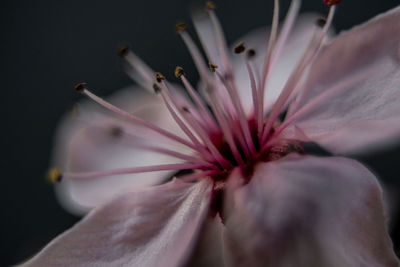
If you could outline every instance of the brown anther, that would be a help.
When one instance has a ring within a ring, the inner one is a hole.
[[[189,113],[189,108],[185,106],[183,106],[182,109],[183,112]]]
[[[123,45],[119,48],[118,53],[118,55],[121,57],[123,57],[127,55],[128,54],[130,50],[129,46],[125,45]]]
[[[252,58],[256,55],[256,51],[253,49],[249,49],[247,52],[247,56],[248,58]]]
[[[78,83],[74,85],[75,92],[76,91],[80,93],[82,93],[86,88],[86,83],[84,82],[80,82],[82,83]]]
[[[237,45],[236,45],[234,49],[234,53],[239,54],[244,52],[246,48],[245,47],[244,43],[242,42],[241,42]]]
[[[47,176],[48,180],[49,180],[54,183],[61,182],[62,178],[62,173],[61,169],[57,168],[52,168],[48,171]]]
[[[184,76],[184,71],[182,67],[178,66],[175,68],[175,72],[174,73],[177,78],[180,78],[183,74]]]
[[[207,11],[211,11],[216,9],[216,5],[211,1],[207,1],[209,2],[206,2],[206,6],[205,9]]]
[[[175,25],[175,31],[178,33],[182,32],[186,30],[186,24],[184,22],[180,22],[176,24]]]
[[[156,76],[156,80],[159,84],[160,83],[164,80],[166,79],[164,75],[159,72],[158,72],[154,75]]]
[[[122,136],[124,132],[122,128],[118,126],[114,126],[110,129],[109,133],[112,137],[117,138],[123,137]]]
[[[214,64],[211,62],[209,62],[209,68],[211,72],[215,72],[218,67],[218,66]]]
[[[329,6],[332,6],[337,4],[341,2],[341,0],[323,0],[323,2]]]
[[[78,116],[79,112],[79,108],[78,104],[74,104],[70,109],[70,114],[75,117]]]
[[[157,94],[160,93],[161,89],[155,82],[153,85],[154,92]]]
[[[327,21],[326,22],[326,18],[321,17],[317,19],[316,22],[317,25],[322,28],[323,27],[324,27]]]

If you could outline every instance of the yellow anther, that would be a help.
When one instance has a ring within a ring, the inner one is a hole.
[[[178,66],[175,68],[175,75],[178,79],[179,78],[183,75],[184,75],[184,71],[182,67]]]
[[[184,22],[180,22],[176,24],[175,25],[175,31],[178,33],[182,32],[186,30],[186,24]]]
[[[47,176],[47,177],[51,182],[56,183],[60,182],[62,179],[62,173],[61,169],[57,168],[52,168],[48,171]]]
[[[161,83],[162,80],[165,80],[165,76],[159,72],[158,71],[155,75],[156,77],[156,81],[159,83]]]
[[[207,1],[209,2],[206,2],[206,8],[205,6],[206,11],[211,11],[216,9],[216,5],[211,1]]]

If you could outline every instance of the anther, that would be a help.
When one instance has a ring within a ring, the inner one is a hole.
[[[165,80],[165,76],[159,72],[158,72],[154,75],[156,76],[156,80],[159,84],[160,83],[164,80]]]
[[[153,85],[154,92],[157,94],[160,93],[161,89],[155,82]]]
[[[248,58],[252,58],[256,55],[256,51],[253,49],[249,49],[247,52],[247,56]]]
[[[182,109],[183,112],[189,113],[189,108],[185,106],[183,106]]]
[[[74,85],[75,92],[76,91],[80,93],[84,93],[83,92],[86,88],[86,83],[84,82],[80,82],[82,83],[78,83]]]
[[[183,75],[184,75],[184,71],[182,67],[178,66],[175,68],[175,75],[178,79],[179,78]]]
[[[209,62],[209,68],[211,72],[215,72],[218,67],[218,66],[214,64],[211,62]]]
[[[118,126],[114,126],[110,129],[109,133],[112,137],[117,138],[123,137],[122,136],[124,132],[122,128]]]
[[[246,48],[245,47],[244,43],[242,42],[241,42],[237,45],[236,45],[234,49],[234,53],[239,54],[244,52]]]
[[[206,2],[206,6],[205,9],[207,11],[211,11],[216,9],[216,5],[211,1],[207,1],[209,2]]]
[[[184,22],[180,22],[176,24],[175,25],[175,31],[178,33],[182,32],[186,30],[186,24]]]
[[[61,182],[62,178],[62,173],[61,169],[57,168],[52,168],[48,171],[47,176],[47,177],[51,182],[56,183]]]
[[[324,27],[327,21],[326,22],[326,18],[321,17],[317,19],[316,22],[317,25],[322,28]]]
[[[323,0],[323,2],[329,6],[332,6],[337,4],[341,2],[341,0]]]
[[[121,57],[125,57],[128,54],[130,50],[129,46],[125,45],[124,45],[120,47],[118,51],[118,55]]]

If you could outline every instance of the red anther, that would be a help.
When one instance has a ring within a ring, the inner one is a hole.
[[[329,6],[332,6],[337,4],[341,2],[341,0],[323,0],[323,2]]]

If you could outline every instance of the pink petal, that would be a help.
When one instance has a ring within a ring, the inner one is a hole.
[[[94,210],[78,224],[54,240],[37,255],[22,266],[37,266],[144,266],[148,267],[155,266],[165,267],[181,266],[186,262],[192,251],[200,228],[207,217],[212,185],[210,180],[205,179],[195,184],[184,183],[176,180],[164,185],[145,190],[138,190],[120,196],[105,205]]]
[[[400,133],[400,88],[400,6],[348,32],[342,34],[323,48],[313,65],[303,91],[295,104],[290,110],[289,118],[303,112],[292,124],[301,128],[307,136],[333,152],[338,153],[355,153],[381,145],[388,144],[397,139]],[[286,135],[290,135],[290,131],[291,126],[286,130]]]
[[[246,185],[239,185],[241,177],[236,174],[231,177],[231,194],[227,196],[226,227],[225,235],[229,266],[297,266],[301,267],[320,266],[398,266],[399,262],[393,252],[391,242],[388,235],[383,212],[381,190],[374,175],[356,161],[337,157],[326,158],[294,155],[280,160],[258,165],[250,182]]]
[[[268,110],[276,100],[284,86],[289,76],[305,51],[311,39],[315,27],[315,23],[318,16],[310,14],[301,16],[297,21],[283,48],[281,53],[269,76],[267,83],[266,91],[264,99],[265,103],[265,109]],[[248,49],[255,49],[256,55],[252,60],[259,71],[262,71],[267,47],[267,43],[270,29],[261,28],[253,31],[240,38],[235,44],[243,41]],[[248,113],[252,107],[252,97],[249,76],[244,61],[240,55],[233,55],[232,62],[237,85],[243,105]]]
[[[194,267],[213,266],[224,266],[223,241],[223,229],[224,227],[218,215],[217,217],[207,219],[201,230],[201,234],[198,241],[190,260],[186,266]]]
[[[174,163],[182,161],[172,157],[153,152],[137,147],[137,145],[152,144],[157,140],[157,146],[163,140],[156,134],[142,127],[138,127],[120,119],[95,103],[78,105],[77,116],[68,116],[59,129],[56,141],[54,165],[65,171],[96,171],[128,167]],[[63,180],[57,189],[63,205],[72,212],[81,213],[92,207],[100,205],[122,191],[129,190],[133,187],[139,187],[157,184],[172,173],[163,171],[133,175],[121,175],[82,180]],[[111,102],[120,107],[171,131],[178,132],[176,125],[168,115],[164,105],[159,98],[144,91],[131,89],[120,93],[112,98]],[[113,136],[113,129],[122,129],[121,136]],[[179,151],[179,147],[174,143],[174,149]],[[167,148],[172,144],[166,143]],[[153,139],[144,139],[148,137]]]

